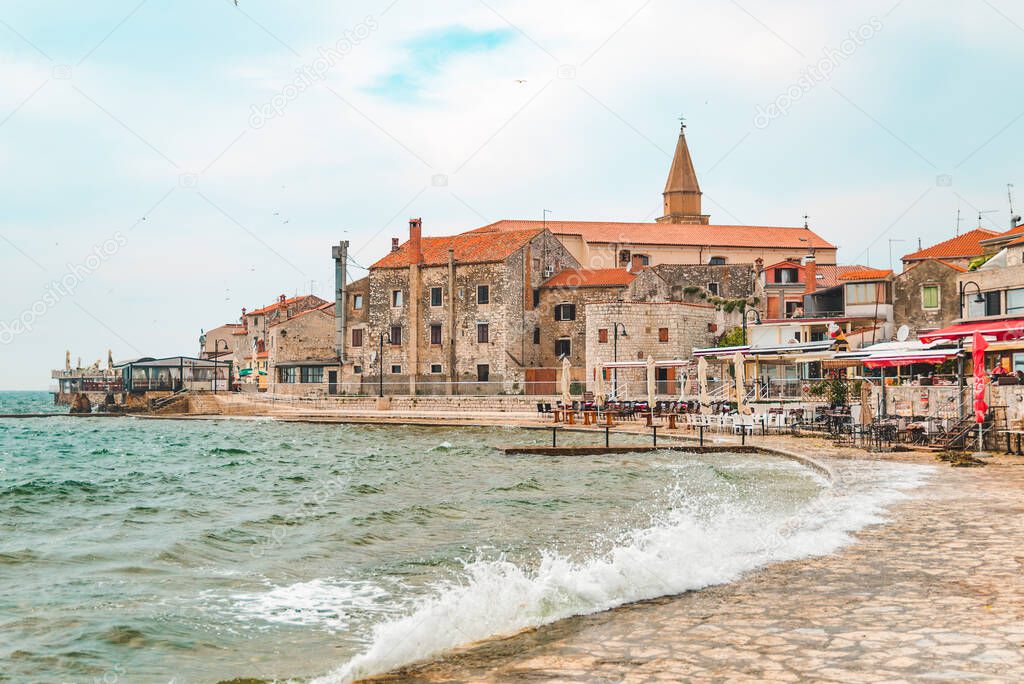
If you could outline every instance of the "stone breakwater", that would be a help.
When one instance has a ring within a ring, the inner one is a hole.
[[[568,619],[507,638],[476,644],[435,660],[378,677],[376,681],[446,682],[569,681],[834,681],[838,682],[929,681],[1024,681],[1024,459],[997,456],[984,468],[961,469],[940,465],[928,482],[890,512],[891,522],[861,530],[856,541],[833,555],[775,564],[730,584],[678,596],[639,603],[598,614]],[[863,459],[866,454],[810,440],[778,440],[778,447],[804,451],[826,459]],[[930,455],[906,454],[894,458],[911,463],[935,463]]]

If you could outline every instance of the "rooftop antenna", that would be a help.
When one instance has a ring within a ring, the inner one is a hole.
[[[958,237],[960,230],[962,220],[961,215],[961,209],[958,207],[956,215],[956,234]]]
[[[978,228],[982,228],[982,223],[984,213],[985,214],[998,213],[998,210],[980,210],[978,213]]]
[[[542,210],[543,220],[543,226],[546,231],[546,225],[547,215],[550,213],[554,213],[550,210],[544,209]]]
[[[1010,213],[1010,223],[1011,229],[1017,228],[1021,222],[1021,216],[1014,212],[1013,203],[1013,191],[1014,185],[1011,183],[1007,185],[1008,194]]]
[[[809,229],[809,215],[805,214],[802,218],[804,219],[804,229]]]

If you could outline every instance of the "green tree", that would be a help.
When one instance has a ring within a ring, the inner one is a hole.
[[[734,327],[721,335],[718,339],[717,346],[722,347],[740,346],[744,345],[743,329],[740,327]]]

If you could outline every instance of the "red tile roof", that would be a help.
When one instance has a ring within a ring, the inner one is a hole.
[[[843,281],[846,274],[863,270],[868,267],[860,265],[845,265],[819,264],[815,267],[817,272],[815,291],[823,289],[827,289],[838,286]]]
[[[1013,245],[1024,244],[1024,235],[1021,235],[1021,236],[1014,239],[1006,244],[1005,246],[1009,246]]]
[[[317,307],[305,310],[294,315],[289,318],[282,318],[275,323],[270,327],[275,327],[281,325],[286,324],[302,316],[315,312],[325,312],[330,316],[334,315],[333,307],[334,309],[336,303],[328,302]]]
[[[938,262],[961,273],[966,272],[968,269],[961,266],[948,261],[943,260],[939,259]]]
[[[474,230],[469,234],[492,233],[546,228],[556,235],[580,235],[587,242],[706,246],[767,247],[802,249],[832,249],[836,247],[808,229],[788,227],[607,222],[503,220]]]
[[[502,261],[527,244],[541,232],[541,227],[483,234],[473,232],[445,237],[423,237],[421,241],[421,249],[424,258],[423,265],[447,265],[449,248],[454,250],[454,259],[460,263],[488,263]],[[398,268],[408,266],[410,262],[410,251],[408,241],[401,245],[399,249],[390,253],[372,265],[371,268]]]
[[[972,258],[984,254],[986,250],[980,242],[998,234],[994,231],[981,228],[977,228],[968,232],[902,257],[903,261],[927,259],[948,258]]]
[[[273,304],[247,313],[246,315],[253,315],[269,313],[279,308],[299,301],[305,298],[308,295],[304,295],[285,299],[284,301],[278,301]]]
[[[876,269],[865,267],[858,269],[853,269],[846,271],[838,276],[838,279],[843,281],[862,280],[876,280],[888,278],[893,275],[893,271],[889,269]]]
[[[611,269],[565,269],[543,283],[541,287],[616,287],[629,285],[637,276],[623,268],[613,268]]]
[[[1024,234],[1024,224],[1021,224],[1004,232],[1000,232],[991,237],[983,239],[983,242],[989,244],[1002,242],[1011,237],[1017,235]]]

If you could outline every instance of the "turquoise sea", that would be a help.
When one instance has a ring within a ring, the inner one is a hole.
[[[633,601],[727,582],[765,563],[833,551],[922,477],[923,469],[879,463],[841,465],[842,486],[795,462],[764,456],[730,455],[698,456],[674,452],[567,458],[502,455],[496,445],[548,443],[550,433],[524,430],[287,424],[268,420],[165,420],[56,417],[0,420],[0,682],[214,682],[236,678],[337,682],[391,668],[467,642]],[[0,413],[52,411],[46,393],[0,393]],[[594,435],[563,435],[563,443],[595,441]]]

